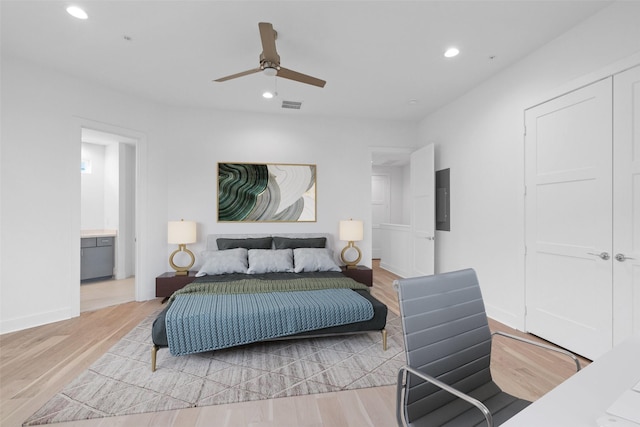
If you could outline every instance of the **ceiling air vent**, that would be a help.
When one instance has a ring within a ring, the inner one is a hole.
[[[282,108],[290,109],[294,109],[298,110],[301,108],[302,102],[290,101],[283,100],[282,103]]]

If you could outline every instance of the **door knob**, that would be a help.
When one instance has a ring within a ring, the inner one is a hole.
[[[600,253],[588,253],[588,254],[600,257],[603,260],[608,260],[610,259],[610,255],[606,252],[602,252]]]
[[[615,255],[615,259],[620,262],[623,262],[628,259],[632,260],[635,258],[627,257],[623,254],[621,253],[619,253]]]

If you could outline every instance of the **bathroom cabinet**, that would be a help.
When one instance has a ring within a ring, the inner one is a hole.
[[[81,238],[81,280],[87,280],[101,278],[109,278],[113,277],[114,263],[114,237],[88,237],[86,238]]]

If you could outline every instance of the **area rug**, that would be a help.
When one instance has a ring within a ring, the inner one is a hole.
[[[388,349],[383,352],[380,332],[328,337],[278,341],[254,344],[230,349],[179,357],[172,356],[166,347],[158,350],[157,371],[151,373],[150,364],[151,343],[150,330],[155,315],[149,316],[114,346],[88,369],[58,393],[23,424],[35,425],[186,408],[339,391],[395,384],[398,370],[405,362],[400,319],[390,311],[387,322]]]

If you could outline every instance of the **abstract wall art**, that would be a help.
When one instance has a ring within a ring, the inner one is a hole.
[[[304,164],[270,164],[248,163],[218,163],[218,222],[316,222],[316,165]]]

